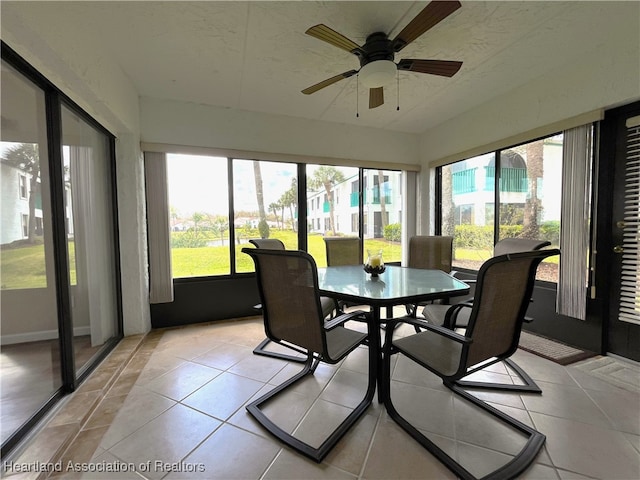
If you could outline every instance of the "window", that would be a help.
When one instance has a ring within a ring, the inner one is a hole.
[[[560,214],[562,183],[562,156],[563,137],[559,134],[441,167],[442,206],[440,211],[442,235],[454,235],[454,267],[477,270],[483,262],[491,256],[495,241],[513,237],[547,240],[555,247],[559,246]],[[551,257],[538,268],[537,279],[558,282],[558,257]]]
[[[363,172],[364,184],[370,186],[363,191],[364,204],[363,208],[369,221],[365,222],[363,230],[365,257],[368,250],[382,250],[385,262],[399,262],[402,258],[401,240],[402,210],[403,199],[401,194],[402,172],[365,169]]]
[[[167,154],[168,193],[171,235],[171,250],[173,277],[178,278],[230,274],[229,231],[228,162],[226,158],[191,155]]]
[[[495,204],[494,182],[488,179],[490,171],[489,165],[495,165],[495,154],[491,153],[468,159],[441,168],[441,189],[442,193],[441,204],[441,235],[454,236],[454,252],[453,267],[458,268],[465,268],[477,270],[484,261],[491,257],[494,241],[494,215],[491,207]]]
[[[358,225],[352,222],[352,215],[359,213],[359,202],[353,203],[353,191],[359,183],[359,168],[324,165],[314,165],[308,164],[306,168],[307,176],[307,198],[317,201],[317,209],[312,212],[308,212],[310,223],[316,227],[307,231],[307,250],[314,258],[318,266],[326,266],[326,251],[323,236],[359,236]]]
[[[21,199],[28,199],[27,179],[26,175],[19,174],[18,179],[19,177],[19,195]]]
[[[236,272],[249,272],[254,270],[254,264],[249,256],[240,251],[253,238],[273,238],[281,240],[287,249],[298,249],[298,239],[297,164],[233,159],[234,191],[233,189],[236,262]]]
[[[298,164],[292,163],[178,154],[167,154],[167,169],[173,279],[246,273],[254,271],[253,261],[241,251],[251,239],[266,238],[280,239],[287,249],[298,249],[300,220],[307,230],[307,250],[321,267],[326,265],[325,236],[361,236],[361,230],[367,248],[382,249],[387,262],[401,261],[402,172],[360,169],[353,167],[306,164],[306,218],[299,218],[298,199]],[[360,205],[360,175],[368,176],[371,189],[361,192],[365,201]],[[364,226],[360,225],[361,210],[365,219]],[[366,218],[373,220],[367,225]]]
[[[24,238],[28,238],[29,232],[28,226],[28,222],[29,218],[27,214],[21,214],[21,218],[22,236]]]
[[[517,146],[500,152],[499,214],[500,222],[499,239],[518,237],[530,239],[538,239],[550,241],[553,247],[559,247],[561,197],[562,191],[562,171],[563,135],[554,136]],[[537,276],[539,280],[558,282],[558,256],[544,261],[538,269]]]

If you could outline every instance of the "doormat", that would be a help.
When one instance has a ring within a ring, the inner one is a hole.
[[[561,365],[566,365],[592,357],[596,355],[596,353],[575,348],[553,340],[537,335],[522,331],[520,337],[519,348],[536,355],[552,361]]]

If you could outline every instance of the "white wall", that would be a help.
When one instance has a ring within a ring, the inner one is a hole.
[[[1,31],[3,40],[48,79],[118,138],[116,147],[118,190],[120,243],[121,257],[124,324],[125,335],[147,332],[150,328],[150,319],[148,299],[147,257],[142,166],[142,157],[139,146],[139,108],[137,91],[117,65],[112,63],[93,46],[75,41],[65,32],[61,32],[51,23],[34,23],[31,18],[23,18],[19,2],[12,4],[6,3],[2,4]]]
[[[183,145],[309,156],[410,164],[416,165],[419,159],[418,138],[414,135],[355,126],[303,119],[271,114],[241,111],[164,99],[142,98],[140,102],[141,114],[141,137],[143,142]]]
[[[451,155],[504,139],[592,111],[622,105],[640,99],[640,2],[629,2],[627,12],[617,9],[618,15],[602,25],[611,29],[608,39],[595,50],[560,69],[548,73],[497,98],[490,99],[486,103],[423,133],[420,138],[421,175],[420,184],[421,205],[429,205],[429,185],[430,163]],[[423,212],[421,219],[423,231],[428,231],[433,212]]]

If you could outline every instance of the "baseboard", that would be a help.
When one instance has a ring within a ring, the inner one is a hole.
[[[59,337],[58,330],[46,330],[42,331],[39,331],[15,334],[3,335],[0,336],[0,345],[8,345],[56,339]],[[84,326],[82,327],[74,327],[73,332],[74,336],[83,336],[90,335],[90,326]]]

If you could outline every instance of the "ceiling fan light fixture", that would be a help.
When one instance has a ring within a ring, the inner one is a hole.
[[[364,65],[359,72],[359,78],[363,85],[368,88],[379,88],[391,82],[395,78],[397,69],[396,64],[390,60],[377,60]]]

